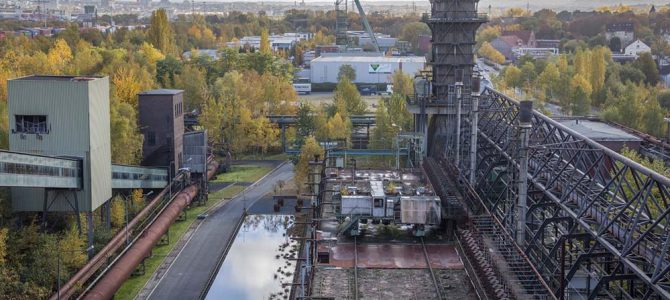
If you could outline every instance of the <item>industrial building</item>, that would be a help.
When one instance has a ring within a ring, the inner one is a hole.
[[[576,118],[565,118],[563,119],[558,119],[557,121],[568,128],[612,150],[619,152],[625,147],[638,151],[641,147],[642,139],[621,129],[596,119]]]
[[[350,65],[355,71],[356,77],[353,83],[362,84],[386,84],[391,83],[391,75],[396,71],[401,71],[407,74],[413,75],[424,69],[426,62],[425,57],[421,56],[391,57],[379,56],[324,56],[313,59],[310,64],[311,66],[311,83],[338,83],[338,72],[341,66],[346,65]]]
[[[184,123],[183,90],[167,89],[158,89],[156,90],[146,91],[139,94],[139,118],[141,126],[141,132],[144,136],[143,153],[143,165],[152,166],[170,166],[170,170],[171,174],[175,174],[178,169],[182,167],[183,163],[183,143]]]
[[[112,181],[109,102],[109,81],[107,77],[45,76],[28,76],[8,81],[8,109],[11,133],[9,137],[10,151],[50,156],[69,157],[81,160],[81,189],[74,194],[80,211],[93,211],[112,197]],[[54,197],[56,192],[40,188],[12,187],[12,203],[14,211],[40,211],[44,209],[41,199],[45,197]],[[56,201],[49,209],[53,211],[70,211],[73,209],[64,201]]]

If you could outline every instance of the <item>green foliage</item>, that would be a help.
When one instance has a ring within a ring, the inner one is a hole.
[[[120,164],[138,165],[142,155],[143,136],[139,131],[137,111],[129,104],[115,100],[111,100],[110,106],[111,134],[111,140],[112,162]]]
[[[642,53],[639,58],[635,61],[634,66],[640,70],[645,76],[645,83],[653,86],[657,84],[659,80],[659,71],[650,53]]]
[[[272,49],[270,44],[268,30],[264,28],[261,32],[260,49],[259,49],[261,53],[266,54],[270,54],[272,53]]]
[[[364,114],[366,110],[366,105],[363,101],[359,92],[355,85],[351,82],[349,78],[345,76],[338,83],[334,95],[334,102],[338,112],[344,117],[348,117],[351,115],[357,115]]]
[[[408,74],[405,73],[400,70],[398,70],[392,74],[393,93],[400,95],[404,98],[414,95],[414,86],[412,77]]]
[[[352,66],[348,64],[343,64],[345,65],[340,66],[338,73],[338,82],[342,81],[345,77],[350,81],[352,81],[352,82],[356,80],[356,75],[355,70]]]
[[[152,45],[163,53],[167,54],[175,52],[174,37],[173,32],[166,13],[165,9],[158,9],[152,13],[147,37],[149,41]]]
[[[315,118],[313,114],[314,112],[312,106],[308,103],[301,103],[298,109],[297,114],[296,128],[297,132],[296,137],[296,145],[300,148],[303,144],[305,138],[314,134],[316,130],[316,123]]]

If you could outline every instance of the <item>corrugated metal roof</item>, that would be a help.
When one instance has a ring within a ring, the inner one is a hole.
[[[329,56],[323,57],[324,56],[313,59],[311,63],[324,62],[339,62],[337,63],[345,62],[343,63],[350,62],[373,63],[408,63],[406,62],[415,63],[426,63],[426,58],[422,56],[402,56],[394,57],[372,56]]]
[[[156,89],[154,90],[145,91],[138,93],[141,95],[174,95],[179,94],[184,92],[183,90],[173,89]]]
[[[587,120],[571,120],[559,120],[560,123],[569,128],[595,141],[642,141],[642,139],[634,135],[628,133],[622,130],[602,122]]]

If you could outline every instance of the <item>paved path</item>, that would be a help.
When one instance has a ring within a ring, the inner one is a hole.
[[[191,238],[149,296],[149,299],[197,299],[204,288],[211,272],[215,267],[218,259],[229,239],[233,238],[235,234],[234,229],[242,216],[242,211],[245,205],[249,207],[265,195],[273,191],[273,186],[278,180],[289,181],[293,176],[293,165],[286,163],[254,185],[245,192],[246,204],[241,195],[234,198],[224,206],[210,214],[194,233]]]

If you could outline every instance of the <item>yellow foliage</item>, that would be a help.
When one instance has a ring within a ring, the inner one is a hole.
[[[490,43],[486,42],[484,42],[478,51],[478,55],[482,56],[487,58],[493,62],[498,64],[502,64],[504,63],[506,59],[504,55],[494,48]]]
[[[140,53],[147,58],[147,62],[151,65],[155,65],[157,61],[159,61],[165,59],[165,55],[159,50],[155,48],[150,44],[146,42],[144,42],[141,47],[140,49]]]
[[[111,209],[110,213],[111,217],[111,222],[112,226],[116,228],[120,228],[124,226],[126,217],[125,212],[125,199],[121,196],[115,196],[111,201]]]
[[[323,160],[324,151],[313,136],[310,136],[305,139],[305,142],[301,148],[301,152],[299,157],[298,162],[295,167],[295,178],[297,187],[299,191],[304,191],[306,184],[308,180],[309,168],[309,162],[314,160],[314,155],[319,155]]]
[[[55,74],[62,74],[65,68],[71,61],[73,57],[72,52],[66,41],[62,39],[57,39],[52,48],[48,51],[47,58],[48,64],[51,72]]]

